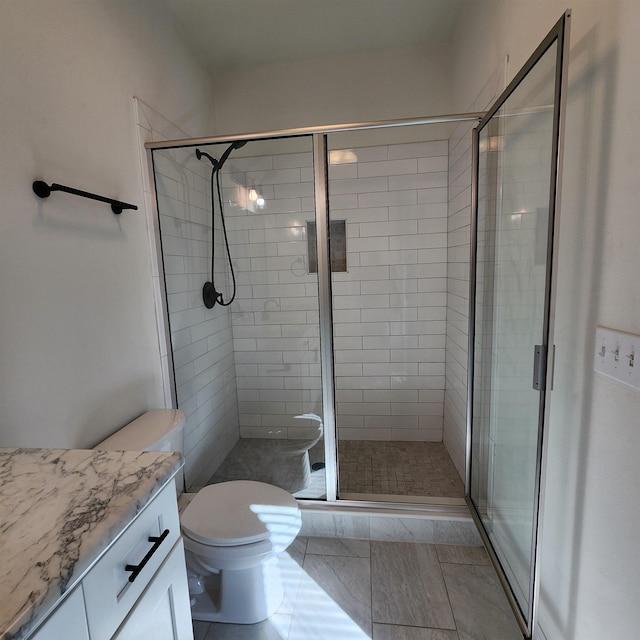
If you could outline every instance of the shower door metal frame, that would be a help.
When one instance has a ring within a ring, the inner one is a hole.
[[[170,140],[146,142],[144,146],[149,150],[162,150],[244,140],[251,141],[273,138],[307,136],[370,129],[377,129],[430,124],[443,124],[468,121],[480,121],[487,113],[482,111],[419,117],[389,120],[315,126],[247,133]]]
[[[339,124],[249,133],[149,142],[144,144],[150,156],[154,150],[164,150],[243,140],[250,141],[279,138],[311,136],[313,140],[315,216],[317,233],[319,317],[321,368],[323,405],[326,499],[304,499],[303,504],[321,508],[342,508],[346,509],[366,507],[384,510],[401,510],[407,512],[420,512],[449,517],[463,517],[469,513],[465,506],[437,503],[378,502],[354,500],[340,500],[338,495],[337,436],[335,417],[335,388],[333,350],[333,330],[330,259],[329,218],[327,166],[327,134],[350,131],[460,122],[480,122],[486,112],[468,112],[414,118]]]
[[[338,486],[337,451],[337,440],[334,371],[333,322],[333,308],[331,286],[331,266],[329,240],[328,168],[326,134],[316,133],[313,137],[314,181],[317,257],[317,265],[319,308],[320,353],[324,431],[325,482],[326,500],[333,502],[337,500]]]
[[[543,497],[547,452],[547,433],[550,408],[548,398],[553,386],[554,340],[554,324],[556,300],[563,148],[564,138],[571,10],[567,10],[558,21],[473,131],[472,160],[472,173],[471,260],[470,265],[467,400],[467,425],[465,498],[522,632],[526,638],[531,638],[536,630],[539,594],[539,556],[541,544],[539,533],[543,520]],[[553,107],[552,160],[549,190],[549,221],[547,243],[547,274],[545,284],[542,340],[548,356],[542,366],[544,383],[540,389],[533,512],[528,608],[526,620],[520,608],[476,506],[471,497],[474,383],[476,287],[479,149],[480,131],[491,119],[542,57],[554,43],[557,43],[555,74],[555,101]]]

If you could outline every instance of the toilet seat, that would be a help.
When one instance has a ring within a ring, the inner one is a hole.
[[[278,518],[278,512],[298,511],[296,500],[288,492],[268,484],[252,481],[231,481],[207,486],[200,490],[182,514],[181,523],[184,534],[192,540],[204,545],[225,547],[247,545],[268,540],[270,531],[261,516],[270,522]]]

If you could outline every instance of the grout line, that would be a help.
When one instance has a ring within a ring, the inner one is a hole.
[[[370,541],[369,545],[369,549],[370,581],[370,602],[371,604],[370,609],[371,617],[370,615],[371,623],[371,637],[373,638],[374,617],[373,596],[374,581],[373,566],[373,556],[372,547],[374,541]]]
[[[438,554],[437,545],[434,544],[436,554],[436,558],[438,563],[438,567],[440,574],[444,587],[449,605],[454,621],[456,634],[459,636],[458,629],[458,624],[453,606],[451,600],[448,587],[442,569],[442,564]]]

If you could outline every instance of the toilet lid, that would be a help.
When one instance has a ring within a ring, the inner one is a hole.
[[[299,518],[299,510],[295,499],[287,492],[277,487],[265,483],[250,481],[230,481],[206,486],[198,492],[182,514],[181,525],[185,535],[198,542],[215,546],[226,546],[248,544],[258,542],[267,538],[270,532],[269,525],[290,518]]]

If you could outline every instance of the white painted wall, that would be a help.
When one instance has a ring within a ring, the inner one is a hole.
[[[164,403],[153,296],[152,275],[136,136],[133,95],[138,96],[194,136],[210,130],[211,81],[208,75],[180,40],[156,2],[3,0],[0,4],[0,129],[2,140],[0,147],[0,446],[89,447],[149,407]],[[57,192],[44,202],[31,193],[33,179],[57,182],[137,204],[142,209],[115,217],[108,206]]]
[[[449,58],[444,48],[436,49],[417,47],[413,48],[354,54],[260,66],[244,70],[237,70],[216,80],[216,133],[223,134],[262,131],[347,122],[355,122],[414,117],[447,113],[449,106]]]
[[[636,175],[640,126],[636,117],[640,93],[637,81],[637,61],[640,57],[640,4],[632,0],[602,2],[579,0],[573,6],[566,140],[563,187],[556,331],[556,370],[552,397],[541,567],[541,626],[548,640],[562,640],[636,637],[639,621],[637,603],[640,599],[640,547],[637,542],[640,512],[636,489],[640,483],[639,393],[594,374],[592,367],[595,329],[598,324],[640,334],[640,296],[636,278],[640,267],[636,242],[640,235],[640,219],[636,212],[640,191]],[[467,106],[504,55],[510,55],[509,75],[510,79],[566,8],[564,2],[548,0],[532,3],[491,0],[467,3],[454,40],[454,109]]]

